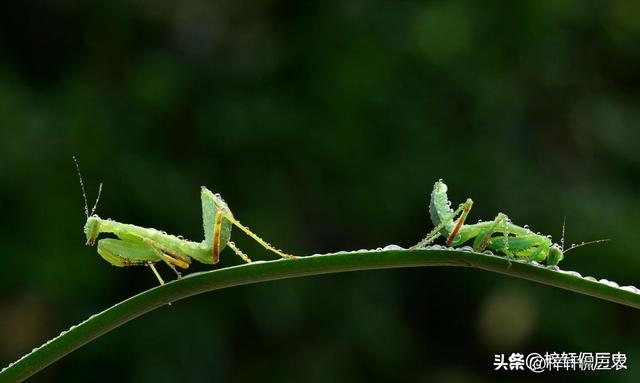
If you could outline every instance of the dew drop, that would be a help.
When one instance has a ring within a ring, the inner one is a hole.
[[[602,284],[604,284],[613,287],[619,287],[619,286],[616,282],[607,280],[608,279],[600,279],[598,282]]]
[[[637,287],[630,285],[626,286],[622,286],[621,289],[635,293],[640,293],[640,289],[637,288]]]

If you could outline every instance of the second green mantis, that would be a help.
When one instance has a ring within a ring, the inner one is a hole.
[[[473,201],[469,198],[454,211],[450,207],[450,203],[447,196],[447,186],[442,180],[438,180],[434,185],[430,201],[429,209],[432,222],[435,227],[426,237],[412,248],[421,248],[431,243],[441,235],[446,237],[446,245],[454,247],[459,246],[473,239],[473,250],[481,252],[487,249],[504,254],[508,257],[540,262],[545,261],[547,265],[554,266],[564,259],[564,254],[571,250],[584,245],[606,241],[607,239],[586,242],[564,249],[564,224],[563,226],[561,244],[553,243],[550,236],[546,236],[532,231],[527,227],[523,227],[513,224],[504,213],[498,213],[493,221],[479,222],[475,224],[464,224],[473,205]]]

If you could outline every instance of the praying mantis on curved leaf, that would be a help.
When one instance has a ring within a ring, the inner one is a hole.
[[[532,232],[527,226],[523,227],[513,224],[505,214],[499,212],[493,221],[479,222],[475,224],[464,224],[474,202],[469,198],[454,211],[450,207],[450,203],[447,196],[447,186],[441,179],[434,184],[429,207],[431,219],[435,227],[426,237],[411,248],[418,248],[423,247],[431,243],[441,235],[446,237],[446,245],[455,247],[473,239],[473,250],[480,252],[486,249],[502,253],[508,256],[541,262],[546,260],[546,264],[555,266],[564,258],[564,254],[571,250],[585,245],[607,241],[607,239],[586,242],[564,249],[564,222],[563,224],[561,244],[553,243],[551,237]],[[454,221],[454,218],[459,215],[458,219]]]
[[[161,261],[167,265],[180,277],[180,273],[176,268],[187,269],[193,259],[205,264],[217,264],[221,251],[228,245],[244,262],[252,262],[230,239],[232,225],[236,226],[266,249],[286,259],[293,259],[297,257],[285,253],[272,246],[236,220],[228,206],[221,197],[203,186],[201,188],[201,199],[203,218],[204,239],[201,243],[187,240],[156,229],[121,223],[113,220],[100,218],[95,212],[102,188],[100,183],[97,199],[91,211],[89,213],[86,194],[78,163],[74,156],[84,200],[85,212],[87,219],[84,229],[87,245],[94,245],[99,235],[103,233],[110,233],[118,238],[104,238],[97,241],[97,251],[101,257],[114,266],[123,267],[140,265],[149,266],[161,284],[165,283],[153,265]]]

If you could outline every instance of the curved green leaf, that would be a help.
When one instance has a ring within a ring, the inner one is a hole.
[[[456,266],[477,268],[527,279],[640,309],[640,290],[632,286],[619,287],[616,283],[582,276],[578,273],[565,271],[536,264],[512,260],[499,256],[456,249],[448,249],[437,246],[427,249],[405,250],[392,245],[380,250],[366,250],[309,256],[291,260],[281,260],[258,262],[193,274],[143,292],[113,306],[71,328],[7,367],[0,372],[0,382],[17,382],[25,379],[76,349],[96,338],[131,320],[166,304],[200,293],[235,286],[287,278],[359,270],[427,266]]]

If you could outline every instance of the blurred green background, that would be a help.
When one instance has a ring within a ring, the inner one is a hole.
[[[239,219],[281,249],[300,255],[341,250],[415,244],[431,228],[426,207],[434,180],[444,177],[454,203],[471,196],[476,203],[469,219],[489,219],[502,210],[516,222],[559,238],[563,217],[567,217],[567,243],[610,237],[610,243],[575,250],[560,266],[624,284],[640,284],[638,241],[640,171],[640,6],[626,1],[352,1],[297,2],[269,0],[244,2],[189,0],[180,2],[119,1],[78,4],[68,1],[30,1],[2,4],[0,15],[0,260],[0,365],[5,365],[71,325],[157,283],[147,268],[114,269],[83,243],[83,201],[71,156],[78,156],[91,202],[101,180],[105,186],[97,214],[201,240],[199,188],[203,184],[223,195]],[[91,381],[95,382],[254,381],[313,382],[391,381],[480,382],[561,378],[565,381],[640,382],[640,317],[637,310],[557,289],[478,270],[450,268],[418,268],[338,274],[240,287],[190,298],[137,319],[64,358],[35,377],[34,382]],[[493,353],[543,352],[626,352],[629,370],[623,372],[528,374],[493,373]],[[273,258],[236,231],[233,239],[255,259]],[[223,255],[222,266],[239,263],[228,249]]]

